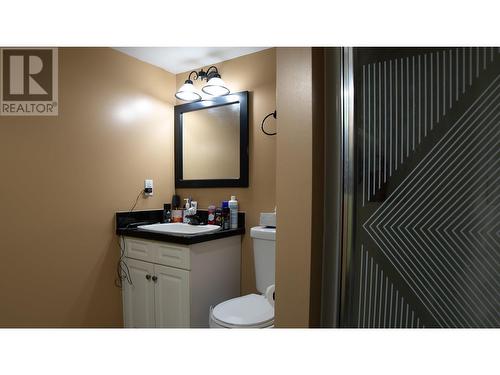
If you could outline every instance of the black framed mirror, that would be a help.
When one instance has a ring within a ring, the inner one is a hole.
[[[249,141],[248,92],[246,91],[205,100],[175,106],[175,135],[175,188],[238,187],[248,187],[249,181],[249,164],[248,145]]]

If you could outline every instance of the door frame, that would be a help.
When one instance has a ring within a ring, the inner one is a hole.
[[[340,314],[339,327],[349,327],[351,313],[349,309],[349,293],[352,286],[349,278],[351,274],[352,264],[353,261],[352,256],[355,232],[355,227],[353,221],[354,217],[355,201],[354,196],[355,192],[354,183],[355,148],[354,131],[354,108],[353,47],[343,47],[341,59],[341,90],[342,90],[340,111],[341,109],[341,164],[342,172],[341,213],[342,217],[341,224],[341,255],[340,296]]]

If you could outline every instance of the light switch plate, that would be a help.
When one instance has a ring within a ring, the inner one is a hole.
[[[144,194],[147,196],[152,196],[153,194],[153,180],[151,179],[146,179],[144,182]]]

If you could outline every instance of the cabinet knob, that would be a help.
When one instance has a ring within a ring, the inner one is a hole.
[[[156,282],[158,278],[156,277],[158,276],[152,276],[152,280],[155,282]]]
[[[147,274],[146,277],[147,280],[150,280],[151,279],[151,275]]]

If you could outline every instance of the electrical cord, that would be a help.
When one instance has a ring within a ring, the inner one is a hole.
[[[119,288],[123,288],[123,280],[125,280],[130,284],[128,285],[133,285],[131,274],[128,266],[123,259],[124,257],[125,249],[123,236],[120,236],[118,244],[120,249],[120,256],[119,260],[117,264],[117,279],[115,279],[115,285]],[[123,247],[122,245],[123,242]]]
[[[129,268],[125,261],[123,260],[125,253],[125,248],[124,239],[122,235],[118,240],[118,245],[120,249],[120,255],[119,259],[117,263],[117,277],[115,280],[115,286],[119,288],[123,288],[123,281],[125,280],[131,285],[133,285],[132,279]],[[141,189],[128,213],[130,213],[133,211],[137,204],[140,197],[144,192],[144,189]]]
[[[133,211],[137,204],[140,197],[144,192],[144,189],[141,189],[141,190],[137,196],[134,203],[132,207],[130,208],[129,213]]]
[[[277,118],[277,114],[276,109],[274,112],[270,113],[264,117],[264,118],[261,124],[261,129],[263,133],[267,135],[272,136],[277,134],[277,132],[271,133],[267,132],[264,128],[264,124],[268,117],[272,116],[276,119]]]

